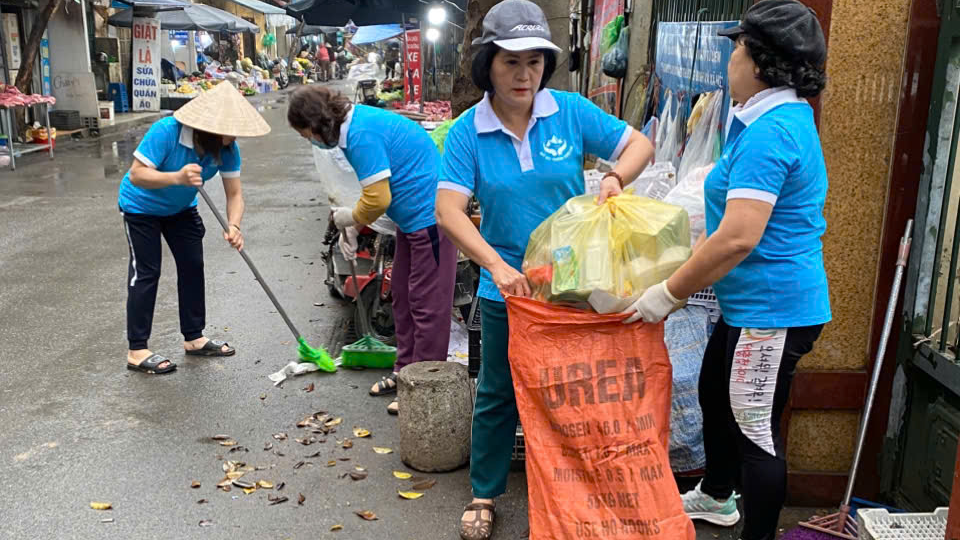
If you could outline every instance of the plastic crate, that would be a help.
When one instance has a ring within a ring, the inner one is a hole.
[[[74,110],[56,110],[49,113],[50,122],[51,126],[63,131],[69,131],[82,129],[84,125],[83,121],[80,116],[78,111]]]
[[[719,308],[717,298],[711,286],[699,292],[695,293],[688,299],[688,303],[690,304],[702,306],[708,308]]]
[[[885,509],[861,509],[857,514],[858,527],[860,540],[941,540],[945,539],[948,512],[948,508],[942,507],[930,513],[891,513]]]
[[[99,117],[93,116],[83,117],[84,127],[88,129],[97,130],[101,128],[102,123]]]

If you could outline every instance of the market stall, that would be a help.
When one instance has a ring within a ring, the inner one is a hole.
[[[55,104],[55,97],[34,94],[28,95],[21,93],[15,86],[0,84],[0,143],[6,143],[0,150],[0,156],[6,155],[9,160],[9,168],[14,171],[16,167],[16,158],[28,153],[43,151],[47,151],[52,160],[53,156],[55,133],[50,127],[49,112],[49,106]],[[44,121],[43,127],[39,129],[31,129],[30,138],[33,142],[29,144],[20,144],[16,142],[18,136],[16,120],[14,110],[20,108],[28,109],[33,107],[38,107]]]

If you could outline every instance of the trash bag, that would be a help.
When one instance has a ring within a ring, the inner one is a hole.
[[[678,168],[678,178],[683,181],[692,170],[712,164],[715,160],[714,151],[719,135],[723,104],[723,91],[717,91],[701,98],[707,100],[703,106],[699,120],[695,120],[692,112],[690,121],[693,125]]]
[[[624,15],[619,15],[605,26],[602,32],[601,53],[606,53],[613,45],[617,43],[622,28],[625,20]]]
[[[675,168],[679,163],[678,155],[680,148],[677,128],[681,117],[679,113],[680,103],[675,100],[672,92],[666,91],[664,99],[664,107],[660,117],[660,121],[656,139],[655,160],[657,164],[669,162],[673,163]]]
[[[619,540],[695,540],[696,533],[691,520],[685,515],[668,457],[670,423],[672,371],[664,341],[664,324],[623,325],[618,315],[602,315],[546,304],[525,298],[508,297],[509,355],[517,406],[525,437],[530,538],[541,540],[571,540],[585,538],[615,538]]]
[[[531,284],[535,298],[542,301],[580,305],[587,301],[599,311],[622,309],[649,287],[669,277],[690,255],[689,218],[682,208],[625,192],[598,205],[594,196],[584,195],[572,198],[533,231],[530,237],[522,268]],[[602,299],[605,309],[598,308],[593,299]]]
[[[667,203],[682,207],[686,210],[690,220],[691,245],[695,245],[700,236],[705,230],[705,211],[704,188],[705,180],[715,165],[711,163],[705,166],[691,171],[664,197],[663,201]]]
[[[629,53],[629,27],[624,27],[621,31],[615,46],[605,53],[602,60],[602,65],[603,73],[610,77],[620,79],[626,76]]]
[[[315,165],[319,179],[328,195],[331,206],[354,206],[362,195],[362,189],[355,171],[339,148],[329,150],[321,149],[311,145]],[[395,235],[397,225],[384,213],[370,227],[377,232],[386,235]]]

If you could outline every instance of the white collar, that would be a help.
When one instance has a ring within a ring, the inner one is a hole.
[[[350,109],[349,109],[345,118],[340,127],[340,133],[339,144],[338,144],[341,149],[347,149],[348,134],[352,122],[352,118],[355,110],[355,106],[351,105]]]
[[[745,104],[734,107],[731,111],[736,118],[742,122],[745,126],[748,126],[765,114],[777,106],[788,103],[808,103],[805,99],[798,97],[795,89],[785,86],[783,87],[771,88],[758,93],[749,99]]]
[[[494,111],[492,106],[490,93],[485,93],[483,100],[477,105],[474,122],[477,133],[487,133],[494,132],[499,130],[509,134],[508,131]],[[540,90],[535,96],[532,113],[532,118],[543,118],[551,116],[559,111],[559,107],[553,95],[548,89]]]
[[[191,127],[181,124],[181,129],[180,133],[179,144],[186,147],[190,149],[194,149],[194,131]]]

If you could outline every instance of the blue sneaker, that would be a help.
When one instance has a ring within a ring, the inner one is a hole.
[[[682,495],[684,511],[692,520],[700,520],[724,527],[732,527],[740,521],[740,514],[737,508],[736,500],[740,497],[734,492],[726,501],[721,502],[704,493],[699,489],[702,482],[693,489]]]

